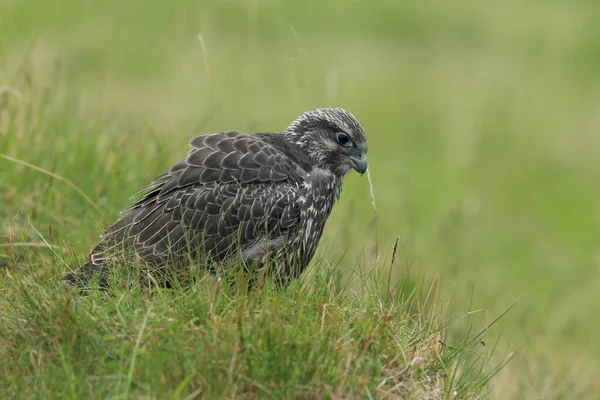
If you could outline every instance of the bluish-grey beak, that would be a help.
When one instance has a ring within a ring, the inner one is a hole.
[[[367,159],[365,154],[364,153],[360,153],[355,156],[351,156],[349,157],[352,163],[354,169],[362,175],[365,173],[368,167]]]

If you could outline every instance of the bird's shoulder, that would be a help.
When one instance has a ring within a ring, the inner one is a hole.
[[[241,169],[255,170],[262,168],[273,168],[273,176],[268,177],[264,175],[256,176],[259,181],[278,181],[287,178],[295,178],[296,173],[303,176],[312,170],[312,166],[306,153],[286,141],[283,133],[258,133],[250,134],[237,131],[228,131],[205,135],[197,136],[190,141],[191,150],[184,161],[187,165],[215,169],[219,168],[232,170]]]
[[[198,183],[227,183],[236,182],[241,184],[254,183],[268,183],[287,181],[302,181],[311,169],[308,157],[292,147],[285,140],[282,134],[263,133],[259,134],[248,134],[235,131],[229,131],[198,136],[190,141],[191,149],[186,158],[181,161],[170,170],[172,174],[182,171],[180,175],[179,184],[183,185],[187,184],[189,178],[196,184],[198,178]]]
[[[191,148],[186,157],[181,160],[132,197],[137,200],[130,209],[156,200],[161,201],[172,197],[175,192],[193,186],[199,190],[208,185],[219,185],[234,184],[241,187],[256,184],[264,184],[299,185],[309,177],[312,167],[307,156],[287,142],[281,133],[261,133],[249,134],[236,131],[227,131],[197,136],[190,141]]]

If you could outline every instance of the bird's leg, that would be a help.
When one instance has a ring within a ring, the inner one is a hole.
[[[260,251],[260,255],[259,255],[257,263],[258,281],[258,287],[261,288],[264,286],[264,282],[266,277],[266,275],[268,268],[266,268],[267,262],[264,261],[268,258],[267,254],[267,250],[263,247]]]
[[[282,289],[286,287],[290,283],[291,279],[291,270],[287,271],[290,266],[287,259],[282,259],[279,264],[279,268],[276,272],[274,282],[275,280],[275,285],[277,289]]]

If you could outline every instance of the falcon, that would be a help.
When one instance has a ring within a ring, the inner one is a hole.
[[[281,133],[245,133],[230,131],[195,137],[190,143],[191,149],[185,157],[134,196],[135,202],[121,213],[121,217],[105,231],[90,252],[89,261],[63,278],[71,284],[88,283],[98,274],[100,286],[105,285],[112,267],[138,262],[155,278],[163,274],[178,274],[192,267],[204,267],[212,273],[242,264],[288,280],[299,276],[313,258],[327,219],[340,195],[343,178],[353,169],[363,175],[367,169],[367,138],[361,125],[351,113],[341,108],[321,108],[303,113]]]

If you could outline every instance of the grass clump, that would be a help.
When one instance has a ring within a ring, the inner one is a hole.
[[[360,284],[341,280],[338,268],[328,267],[321,273],[314,273],[282,290],[274,290],[271,281],[249,293],[240,285],[227,286],[222,279],[206,276],[193,286],[170,289],[143,290],[132,280],[109,286],[108,292],[92,291],[86,296],[80,296],[51,281],[48,275],[25,271],[17,276],[8,273],[0,282],[1,297],[0,304],[0,390],[11,398],[247,398],[452,398],[459,394],[470,397],[484,393],[488,373],[486,368],[479,370],[476,377],[463,374],[465,348],[444,345],[445,325],[435,306],[438,300],[431,290],[424,295],[418,290],[407,291],[401,283],[393,289],[381,284],[374,272],[358,274]]]

